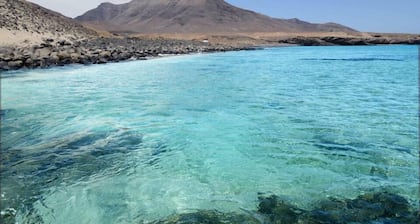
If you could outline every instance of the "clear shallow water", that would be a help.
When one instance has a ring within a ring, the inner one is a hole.
[[[353,198],[364,192],[378,188],[393,191],[415,203],[418,197],[418,47],[408,46],[376,46],[372,47],[301,47],[279,48],[258,51],[184,56],[142,61],[83,67],[71,67],[4,73],[1,80],[2,209],[15,208],[18,223],[40,221],[47,223],[127,223],[152,221],[172,214],[204,209],[240,212],[256,210],[258,192],[282,195],[300,207],[308,208],[329,196]]]

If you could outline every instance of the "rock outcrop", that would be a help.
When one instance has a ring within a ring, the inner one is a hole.
[[[393,44],[401,44],[416,45],[420,45],[420,37],[413,37],[413,35],[406,37],[398,37],[394,38],[386,37],[337,37],[333,36],[319,37],[307,37],[301,36],[283,39],[279,40],[278,43],[283,44],[291,44],[303,46],[325,46],[340,45],[344,46],[365,45],[370,45]]]

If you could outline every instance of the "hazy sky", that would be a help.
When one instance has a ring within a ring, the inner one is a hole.
[[[393,32],[416,33],[420,34],[420,0],[257,0],[225,0],[233,5],[259,12],[273,17],[282,18],[298,18],[306,21],[319,23],[330,22],[336,22],[356,29],[361,31],[382,32]],[[82,14],[88,10],[94,8],[102,2],[124,3],[131,0],[29,0],[52,10],[57,11],[69,17],[74,17]]]

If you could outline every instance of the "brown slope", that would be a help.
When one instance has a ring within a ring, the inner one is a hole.
[[[226,32],[331,32],[331,31],[348,33],[357,31],[338,24],[314,24],[295,19],[286,20],[282,19],[276,19],[251,11],[242,9],[229,4],[222,0],[134,0],[128,3],[119,5],[108,3],[104,3],[80,16],[76,18],[76,20],[94,25],[109,31],[118,32],[149,33],[203,33]]]
[[[1,34],[0,45],[18,44],[19,40],[27,42],[38,42],[43,38],[80,39],[92,36],[97,36],[96,32],[86,28],[73,20],[60,14],[24,0],[0,0],[0,30]]]

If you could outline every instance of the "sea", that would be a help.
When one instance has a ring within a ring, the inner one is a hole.
[[[81,65],[5,72],[1,74],[1,215],[12,223],[147,223],[172,215],[201,210],[214,210],[222,212],[251,213],[257,210],[258,196],[262,194],[274,194],[303,209],[310,209],[326,198],[353,199],[366,192],[381,190],[398,194],[414,206],[418,205],[419,190],[419,53],[417,45],[373,46],[282,47],[248,51],[172,56],[148,60],[85,66]]]

